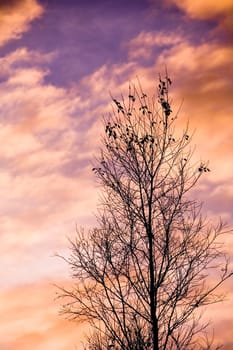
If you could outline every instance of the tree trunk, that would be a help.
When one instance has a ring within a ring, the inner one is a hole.
[[[159,350],[158,337],[158,324],[156,314],[156,297],[155,293],[156,289],[155,286],[154,269],[153,248],[153,235],[150,228],[148,233],[149,243],[149,261],[150,281],[150,313],[152,326],[152,330],[153,350]]]

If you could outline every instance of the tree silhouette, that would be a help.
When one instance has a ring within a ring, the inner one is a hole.
[[[95,162],[94,171],[103,189],[98,215],[98,227],[87,232],[78,229],[75,241],[71,241],[71,255],[67,260],[76,281],[70,290],[61,288],[60,297],[65,299],[62,311],[71,319],[79,321],[88,321],[94,330],[87,342],[86,349],[93,350],[121,349],[142,350],[177,350],[212,349],[213,345],[206,335],[207,323],[202,323],[201,314],[204,306],[210,305],[223,299],[222,295],[216,294],[216,289],[233,274],[228,270],[228,261],[219,242],[219,238],[225,231],[222,222],[214,226],[201,214],[201,204],[191,198],[189,193],[203,174],[210,171],[206,163],[196,164],[192,162],[193,151],[190,145],[191,139],[187,126],[180,136],[174,127],[178,116],[172,112],[169,96],[170,79],[167,75],[159,80],[156,97],[148,98],[141,87],[129,86],[129,94],[127,98],[120,101],[113,99],[113,111],[104,121],[104,134],[99,158]]]

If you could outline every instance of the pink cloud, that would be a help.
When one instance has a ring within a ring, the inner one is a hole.
[[[13,66],[16,65],[20,62],[21,65],[24,66],[27,64],[31,64],[35,65],[42,64],[47,64],[53,60],[56,56],[57,54],[56,52],[44,53],[37,51],[28,50],[27,48],[23,47],[21,47],[11,52],[6,56],[4,56],[0,57],[0,75],[4,78],[11,77],[13,73],[14,74],[17,73],[17,69]],[[19,73],[20,71],[23,68],[19,68]]]
[[[151,57],[152,53],[152,48],[157,47],[162,47],[173,46],[178,44],[185,39],[178,35],[173,33],[159,32],[148,32],[142,31],[138,36],[134,38],[129,42],[127,44],[129,54],[129,58],[132,59],[140,57],[140,58],[147,59]]]
[[[7,266],[4,272],[3,285],[19,283],[21,274],[23,282],[36,278],[32,266],[36,269],[37,278],[48,274],[46,267],[37,257],[42,246],[44,261],[49,261],[49,256],[60,247],[67,244],[65,236],[75,232],[75,223],[90,225],[93,221],[92,216],[97,198],[92,174],[90,161],[96,142],[96,129],[95,114],[89,113],[92,108],[89,97],[81,99],[74,87],[65,89],[50,84],[46,84],[44,78],[47,71],[40,67],[40,62],[44,63],[48,58],[36,52],[32,52],[22,49],[5,57],[6,69],[5,79],[0,85],[1,96],[0,107],[0,134],[2,145],[0,152],[0,158],[2,169],[0,176],[0,195],[5,199],[1,203],[0,225],[2,234],[1,254]],[[26,67],[31,57],[38,57],[33,66]],[[55,263],[50,263],[50,272],[55,268]],[[14,271],[19,278],[14,278],[10,271]],[[24,64],[24,68],[20,68],[20,64]]]

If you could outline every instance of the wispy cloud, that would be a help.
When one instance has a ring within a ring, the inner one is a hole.
[[[134,38],[128,42],[126,46],[128,47],[129,55],[129,59],[140,58],[138,57],[145,59],[151,58],[152,53],[154,48],[157,47],[163,47],[161,48],[173,46],[182,42],[184,39],[181,35],[173,34],[175,33],[159,32],[148,32],[142,31]]]
[[[97,195],[94,189],[93,177],[86,175],[91,173],[91,166],[90,161],[93,148],[96,143],[95,134],[95,116],[89,115],[89,123],[87,117],[91,107],[87,107],[90,103],[89,97],[81,99],[78,93],[74,88],[66,89],[46,83],[45,78],[50,72],[42,66],[49,56],[21,49],[5,57],[4,79],[0,85],[1,100],[0,105],[0,134],[2,145],[0,152],[0,161],[2,168],[0,179],[1,188],[0,193],[4,200],[1,204],[0,224],[2,236],[2,257],[10,269],[16,267],[23,281],[36,277],[32,270],[28,270],[25,258],[19,259],[20,254],[27,257],[27,262],[34,263],[38,275],[47,274],[45,266],[35,256],[38,247],[43,246],[44,259],[48,262],[48,256],[52,254],[51,249],[56,249],[67,234],[75,230],[75,222],[90,224],[92,212]],[[6,272],[2,281],[2,285],[19,283],[20,279]],[[62,229],[64,233],[63,238],[56,238],[56,244],[51,242],[54,237],[61,234]],[[34,64],[29,63],[31,57],[36,57]],[[21,261],[16,264],[17,259]],[[50,267],[54,266],[51,262]]]

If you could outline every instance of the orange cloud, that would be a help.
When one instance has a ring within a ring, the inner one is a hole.
[[[198,0],[194,1],[190,0],[171,0],[169,1],[174,3],[183,10],[191,17],[195,18],[208,19],[220,14],[226,15],[227,14],[233,10],[233,5],[231,0],[224,0],[220,1],[206,0],[207,1]]]
[[[35,0],[31,0],[11,1],[5,0],[0,2],[0,46],[13,39],[17,39],[21,38],[22,34],[27,31],[30,27],[30,23],[37,18],[39,18],[43,13],[43,7]]]
[[[220,18],[220,22],[223,17],[223,25],[227,28],[231,30],[233,29],[233,2],[230,0],[224,0],[220,1],[214,0],[204,0],[206,1],[198,0],[167,0],[167,3],[172,3],[174,4],[185,12],[192,18],[203,19]]]
[[[1,302],[0,309],[1,313],[0,342],[1,349],[16,350],[28,350],[32,349],[41,350],[47,350],[56,349],[58,350],[73,349],[81,344],[81,341],[84,337],[82,333],[85,332],[85,326],[78,327],[75,323],[70,322],[58,314],[60,305],[55,299],[57,290],[49,281],[43,281],[33,284],[23,285],[10,289],[6,289],[0,293]],[[67,285],[66,280],[62,283]]]
[[[212,305],[208,309],[207,307],[206,313],[204,318],[206,322],[210,321],[212,328],[213,326],[215,345],[223,344],[222,350],[229,350],[233,349],[232,331],[233,327],[232,314],[232,308],[233,292],[232,294],[233,286],[233,280],[229,279],[222,288],[222,293],[225,294],[225,301]]]
[[[182,111],[190,119],[191,128],[197,128],[195,139],[205,159],[211,157],[211,163],[215,171],[210,176],[215,181],[230,178],[233,170],[231,160],[231,152],[233,145],[233,125],[231,119],[232,112],[231,93],[231,77],[233,73],[232,64],[233,48],[228,46],[224,47],[213,43],[205,44],[196,47],[190,43],[186,42],[163,52],[159,57],[156,63],[156,67],[161,67],[165,61],[169,70],[174,78],[174,97],[176,102],[184,100]]]
[[[22,285],[9,289],[1,290],[0,295],[1,300],[0,309],[1,314],[0,329],[0,345],[1,349],[14,350],[28,350],[32,349],[39,350],[49,350],[54,349],[58,350],[77,349],[82,350],[82,342],[85,342],[85,334],[89,332],[86,324],[71,322],[65,319],[64,316],[58,314],[62,301],[56,298],[57,288],[53,286],[54,280],[52,280],[43,280],[33,284]],[[232,349],[232,325],[231,304],[230,300],[232,287],[232,281],[228,281],[225,291],[228,291],[228,299],[224,302],[219,304],[213,305],[209,308],[204,320],[210,320],[215,328],[215,337],[216,343],[224,343],[223,350],[227,350]],[[69,288],[74,282],[74,280],[63,280],[58,278],[56,284]]]

